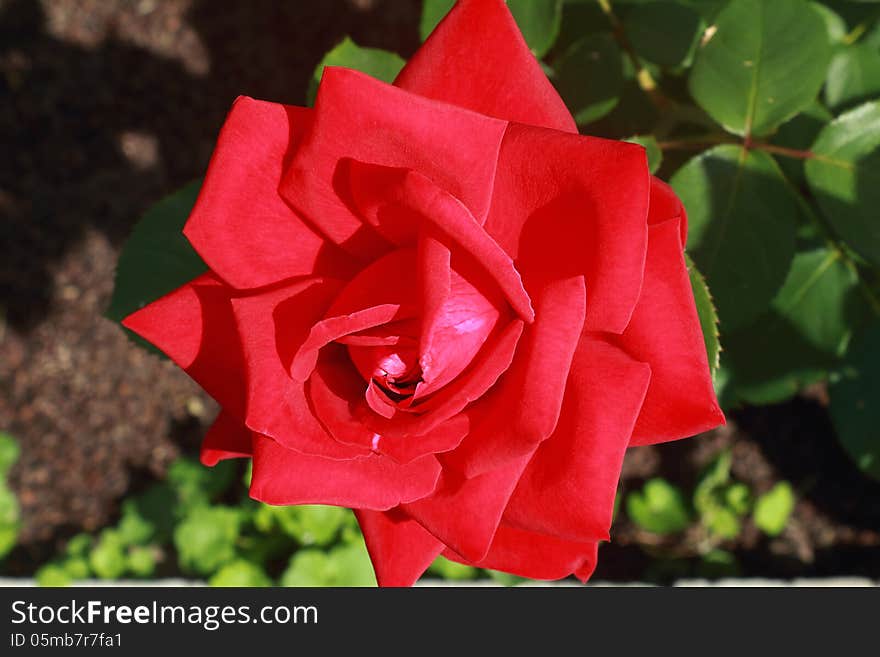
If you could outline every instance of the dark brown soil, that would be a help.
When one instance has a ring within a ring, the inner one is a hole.
[[[233,99],[241,94],[301,105],[310,75],[322,54],[347,33],[360,44],[393,49],[407,57],[418,46],[419,1],[337,0],[310,2],[175,0],[0,0],[0,230],[0,427],[21,439],[23,456],[11,475],[24,512],[23,548],[16,552],[16,571],[25,572],[52,553],[59,539],[81,529],[93,530],[112,520],[122,496],[160,475],[176,454],[194,449],[216,409],[184,374],[129,344],[119,328],[101,316],[110,296],[117,251],[137,218],[156,200],[203,173],[217,132]],[[689,488],[701,467],[723,446],[733,448],[735,475],[760,492],[787,478],[801,495],[794,519],[781,537],[769,541],[750,525],[732,548],[745,575],[880,574],[880,486],[861,477],[838,447],[820,401],[800,399],[783,406],[737,411],[729,428],[692,441],[630,452],[623,479],[628,490],[658,473]],[[597,578],[622,580],[643,577],[650,560],[643,546],[651,540],[623,519],[614,526],[614,544],[605,546]],[[697,539],[688,535],[674,544],[649,547],[655,554],[689,556]]]

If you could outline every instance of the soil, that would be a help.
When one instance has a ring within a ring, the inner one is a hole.
[[[217,409],[181,371],[131,345],[117,326],[102,317],[112,290],[113,272],[119,248],[136,220],[153,202],[203,173],[224,115],[238,94],[302,105],[309,78],[321,55],[347,34],[360,44],[394,50],[407,57],[417,48],[420,1],[334,0],[319,2],[171,0],[0,0],[0,134],[4,146],[0,174],[0,428],[19,438],[23,454],[10,476],[24,513],[21,544],[7,564],[12,572],[29,573],[74,531],[98,529],[114,519],[121,498],[158,477],[180,452],[193,453]],[[767,539],[748,523],[738,541],[723,546],[736,553],[742,574],[776,576],[859,574],[880,577],[880,485],[862,477],[836,443],[820,394],[776,406],[735,411],[727,428],[686,442],[630,450],[625,466],[622,488],[630,489],[659,474],[689,489],[701,468],[722,448],[732,448],[734,475],[761,493],[783,478],[793,483],[800,497],[794,517],[780,538]],[[700,537],[686,536],[661,545],[623,519],[613,527],[613,543],[603,546],[598,579],[639,580],[657,565],[652,556],[692,557]]]

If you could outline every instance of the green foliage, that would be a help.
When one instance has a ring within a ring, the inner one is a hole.
[[[569,108],[579,125],[591,123],[601,118],[613,110],[619,101],[624,83],[623,61],[618,44],[610,34],[591,34],[573,44],[554,64],[555,73],[552,81],[566,101]]]
[[[223,506],[195,507],[174,530],[174,542],[181,568],[186,572],[205,575],[213,572],[234,558],[236,553],[236,542],[239,536],[242,517],[240,510]]]
[[[880,200],[880,102],[870,102],[843,114],[822,130],[811,150],[814,156],[806,162],[806,174],[810,187],[826,217],[837,234],[853,249],[876,266],[880,266],[880,232],[876,216],[876,209]]]
[[[19,457],[20,451],[17,441],[9,434],[0,432],[0,560],[14,547],[18,536],[20,525],[20,511],[18,501],[14,493],[8,486],[6,482],[6,476]]]
[[[848,357],[843,376],[830,389],[830,410],[836,432],[844,448],[859,468],[867,474],[880,481],[880,441],[877,436],[880,425],[880,331],[880,322],[876,322],[854,347]]]
[[[853,267],[843,260],[840,252],[824,248],[798,253],[783,286],[766,313],[752,326],[745,330],[729,335],[726,342],[733,381],[732,385],[738,397],[753,403],[770,403],[790,397],[804,384],[821,379],[837,366],[850,341],[854,330],[863,323],[865,313],[858,287],[858,276]]]
[[[793,258],[795,246],[795,226],[798,219],[798,208],[787,188],[778,165],[768,154],[729,145],[721,145],[705,152],[691,160],[674,175],[671,182],[687,208],[690,226],[688,247],[695,263],[706,278],[716,303],[723,331],[745,325],[757,318],[782,285]]]
[[[726,450],[721,452],[707,467],[702,474],[693,494],[693,505],[709,535],[721,539],[733,539],[740,533],[741,527],[740,518],[748,513],[751,507],[751,495],[748,487],[740,482],[732,482],[730,470],[732,459],[731,452]]]
[[[392,82],[405,64],[405,60],[395,53],[380,49],[362,47],[347,37],[326,54],[316,68],[312,77],[307,95],[308,104],[313,104],[324,68],[328,66],[344,67],[354,69],[386,82]]]
[[[647,61],[663,68],[673,69],[688,63],[691,59],[700,37],[705,29],[705,23],[699,12],[683,3],[660,1],[636,5],[626,16],[625,29],[636,52]]]
[[[272,585],[272,581],[261,567],[248,561],[239,559],[226,564],[209,579],[209,585],[217,587],[263,587]]]
[[[711,294],[704,278],[688,255],[685,257],[691,285],[704,339],[710,371],[714,378],[719,365],[721,349],[718,326],[718,317]]]
[[[194,181],[158,203],[144,215],[134,228],[123,249],[118,262],[112,298],[105,315],[112,320],[120,321],[128,315],[170,292],[204,272],[207,268],[182,234],[184,224],[194,204],[201,186],[201,181]],[[128,335],[138,344],[144,346],[154,353],[160,353],[129,330]]]
[[[795,505],[795,498],[794,493],[789,483],[784,481],[778,483],[769,491],[758,498],[755,504],[753,518],[756,525],[765,533],[771,536],[775,536],[781,533],[786,525]]]
[[[801,0],[731,0],[721,12],[698,50],[689,80],[690,90],[696,102],[725,129],[737,135],[765,135],[809,105],[815,98],[825,79],[831,52],[826,27],[820,14],[809,4]]]
[[[668,534],[682,531],[690,525],[691,517],[687,504],[681,490],[672,484],[661,478],[655,478],[646,482],[642,490],[630,492],[626,499],[626,511],[630,519],[645,530],[659,534]]]
[[[532,52],[539,58],[545,55],[554,44],[559,34],[562,15],[563,0],[507,0],[508,7]],[[422,40],[426,39],[443,17],[447,14],[454,4],[456,0],[424,0],[419,30]]]

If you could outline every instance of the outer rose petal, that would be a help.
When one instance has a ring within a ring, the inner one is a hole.
[[[411,169],[431,179],[438,186],[461,201],[481,223],[490,204],[498,150],[506,126],[505,122],[409,93],[352,70],[328,67],[324,70],[316,101],[315,117],[281,182],[280,193],[332,241],[357,257],[369,262],[391,248],[390,242],[361,220],[351,202],[351,161]]]
[[[277,193],[284,163],[295,150],[306,128],[310,125],[312,110],[240,97],[233,106],[221,132],[198,199],[183,232],[210,268],[231,285],[238,288],[258,287],[296,276],[318,273],[344,277],[352,272],[352,265],[334,245],[327,243],[296,214]]]
[[[467,479],[448,469],[444,469],[436,490],[429,496],[412,503],[403,505],[402,510],[417,521],[445,544],[468,560],[477,561],[483,558],[489,549],[505,507],[531,455],[529,454],[492,471]]]
[[[440,466],[435,457],[429,455],[402,465],[380,455],[351,460],[337,460],[307,455],[283,447],[269,438],[253,434],[253,471],[250,494],[255,499],[275,505],[320,504],[372,510],[387,510],[400,504],[421,498],[433,491],[440,473]]]
[[[385,512],[362,510],[354,510],[364,536],[379,586],[411,586],[421,576],[434,560],[444,550],[444,545],[414,520],[408,517],[398,509]]]
[[[444,550],[443,555],[452,560],[478,567],[504,571],[520,576],[534,579],[551,580],[560,579],[573,574],[584,583],[591,576],[596,566],[598,547],[598,542],[578,543],[564,540],[554,536],[517,529],[502,523],[499,527],[489,551],[484,558],[476,562],[467,561],[450,549]]]
[[[635,361],[622,350],[600,339],[585,337],[580,343],[571,368],[560,418],[554,433],[542,443],[523,473],[504,515],[507,524],[577,542],[607,540],[621,467],[632,429],[642,405],[652,372],[647,364]]]
[[[471,109],[498,118],[570,132],[578,132],[574,120],[529,48],[503,0],[460,0],[409,61],[395,81],[396,85],[418,94]]]
[[[233,416],[243,419],[245,406],[244,363],[241,343],[234,319],[230,298],[231,290],[211,273],[207,273],[184,285],[125,318],[122,324],[153,344],[165,353]]]
[[[651,365],[652,377],[641,413],[636,423],[630,445],[650,444],[687,437],[710,429],[724,423],[724,417],[718,405],[709,369],[703,336],[682,252],[679,219],[651,225],[643,291],[630,323],[623,335],[611,338],[632,356]]]
[[[233,458],[248,457],[252,456],[251,441],[251,431],[238,420],[222,409],[206,435],[201,446],[200,460],[204,465],[213,466],[222,460]]]
[[[644,149],[637,145],[511,124],[502,143],[492,207],[484,228],[513,258],[529,289],[530,277],[542,279],[582,275],[586,278],[587,300],[586,325],[588,329],[621,333],[626,327],[640,293],[647,241],[647,221],[650,192],[650,178]]]

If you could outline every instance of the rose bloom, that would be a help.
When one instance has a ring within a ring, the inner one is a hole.
[[[642,146],[578,135],[574,121],[528,48],[502,0],[461,0],[390,86],[347,68],[325,68],[313,110],[239,97],[222,130],[198,199],[183,231],[210,271],[128,317],[123,324],[162,349],[223,406],[201,449],[205,465],[236,456],[253,458],[251,497],[273,505],[328,504],[355,509],[380,585],[411,585],[440,553],[459,562],[535,578],[589,577],[596,565],[598,542],[608,540],[616,489],[626,448],[687,437],[722,424],[683,253],[687,228],[684,208],[669,187],[650,175]]]

